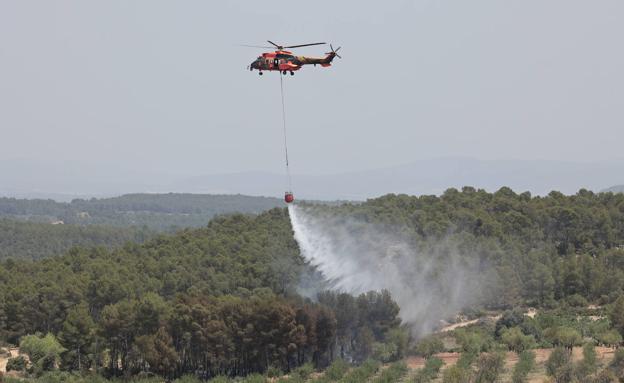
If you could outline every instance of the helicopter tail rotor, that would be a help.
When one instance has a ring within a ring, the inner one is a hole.
[[[329,55],[333,55],[339,57],[337,58],[342,58],[337,52],[342,48],[340,47],[334,49],[331,43],[330,46],[331,52],[328,52],[325,54]]]

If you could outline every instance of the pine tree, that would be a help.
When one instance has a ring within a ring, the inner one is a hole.
[[[96,325],[90,315],[86,303],[82,303],[69,310],[58,337],[60,344],[67,350],[63,356],[64,363],[81,370],[89,367],[89,354],[94,341]]]

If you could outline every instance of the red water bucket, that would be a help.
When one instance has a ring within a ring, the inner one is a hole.
[[[285,195],[284,199],[286,203],[292,203],[294,200],[294,196],[292,192],[286,192]]]

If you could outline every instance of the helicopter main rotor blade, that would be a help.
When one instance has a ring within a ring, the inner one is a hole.
[[[324,42],[319,42],[321,43],[313,43],[307,44],[295,45],[283,47],[286,48],[295,48],[309,46],[319,45],[323,45],[327,43]]]
[[[267,49],[271,49],[274,47],[270,46],[266,46],[252,45],[240,44],[238,46],[247,47],[258,48]]]
[[[281,47],[283,46],[278,45],[273,42],[269,40],[266,41],[268,42],[274,46],[275,47],[279,49],[283,48]]]

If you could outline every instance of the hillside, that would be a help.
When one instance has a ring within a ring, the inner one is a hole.
[[[62,221],[66,224],[83,225],[104,225],[121,227],[136,226],[144,226],[156,231],[170,231],[180,228],[205,226],[210,219],[219,214],[238,213],[255,214],[282,205],[282,201],[277,198],[254,197],[239,195],[211,195],[171,193],[167,194],[129,194],[118,197],[98,199],[75,199],[68,203],[58,202],[52,200],[0,198],[0,217],[4,217],[36,222],[49,222]]]
[[[420,327],[418,322],[401,323],[405,306],[399,307],[389,292],[369,292],[355,296],[345,293],[317,291],[314,301],[298,296],[303,282],[314,270],[304,263],[286,209],[273,209],[258,215],[233,215],[216,218],[205,227],[161,235],[142,244],[128,244],[116,249],[75,249],[62,256],[32,262],[16,260],[0,263],[0,332],[3,340],[53,343],[57,339],[60,351],[56,363],[34,365],[41,374],[58,363],[64,369],[81,370],[107,359],[108,363],[100,367],[102,375],[132,375],[147,371],[172,379],[188,372],[204,371],[204,377],[264,373],[272,366],[285,372],[309,362],[321,369],[342,355],[359,363],[372,356],[385,361],[401,359],[408,351],[409,331]],[[453,330],[454,344],[445,348],[484,351],[499,349],[519,339],[530,347],[577,344],[581,333],[604,342],[618,342],[618,332],[624,334],[624,249],[624,195],[596,194],[583,190],[569,197],[555,191],[544,198],[515,193],[506,187],[494,193],[467,187],[461,190],[449,189],[439,197],[389,195],[362,203],[337,206],[309,205],[310,215],[341,218],[342,222],[357,222],[356,230],[370,224],[395,233],[415,246],[413,256],[422,256],[418,262],[402,264],[408,276],[423,267],[432,271],[424,276],[433,280],[458,261],[463,270],[477,269],[482,291],[464,312],[477,317],[482,310],[498,311],[496,325],[478,322],[476,327]],[[538,308],[536,319],[508,309],[528,305]],[[381,253],[376,261],[378,275],[395,256]],[[577,320],[591,302],[606,308],[587,315],[588,320]],[[424,283],[429,294],[438,296],[440,285]],[[29,334],[50,332],[48,338],[25,337]],[[467,363],[478,363],[475,354],[466,354]],[[363,231],[342,233],[358,237]]]
[[[184,230],[174,235],[163,235],[141,245],[129,244],[116,250],[96,249],[75,249],[65,255],[34,262],[14,260],[0,264],[0,334],[3,340],[16,342],[28,334],[52,332],[68,351],[61,362],[65,369],[79,369],[79,362],[88,365],[102,356],[91,348],[97,340],[113,357],[106,369],[106,374],[139,373],[144,367],[144,354],[151,353],[150,365],[161,375],[195,371],[200,368],[210,374],[245,374],[277,366],[283,370],[312,360],[318,366],[326,366],[331,359],[337,333],[344,337],[345,347],[357,335],[344,329],[366,327],[372,339],[383,340],[388,331],[398,326],[398,308],[386,293],[371,293],[357,297],[358,310],[338,320],[335,309],[302,299],[296,293],[303,265],[293,238],[285,209],[274,209],[257,216],[234,215],[215,219],[205,228]],[[344,294],[326,296],[355,307],[357,298]],[[204,356],[208,353],[214,356],[209,359]]]
[[[126,228],[98,225],[83,226],[20,221],[12,219],[0,218],[0,261],[7,258],[18,259],[29,259],[34,260],[56,255],[62,255],[74,246],[87,247],[93,247],[100,246],[110,248],[120,247],[127,242],[143,243],[147,238],[155,237],[157,233],[144,227],[130,227]]]
[[[369,234],[362,225],[375,225],[380,232],[390,232],[412,249],[402,253],[398,267],[401,280],[410,281],[417,275],[421,278],[431,278],[431,284],[424,284],[422,288],[439,287],[440,273],[431,265],[432,271],[424,275],[416,270],[412,272],[404,264],[410,265],[410,257],[426,263],[429,256],[435,258],[440,267],[449,268],[460,261],[462,273],[474,276],[479,282],[479,296],[472,297],[486,306],[502,308],[515,306],[522,303],[540,306],[579,295],[589,301],[599,300],[610,301],[619,295],[623,287],[624,275],[621,260],[624,256],[624,194],[597,194],[584,190],[568,197],[555,191],[544,197],[533,197],[528,193],[516,194],[508,188],[502,188],[493,194],[466,186],[463,190],[449,189],[439,197],[427,196],[388,195],[356,205],[347,204],[337,207],[316,206],[312,214],[339,218],[319,221],[347,227],[357,233],[349,240],[363,242],[365,238],[358,240],[357,232]],[[366,249],[359,249],[354,256],[349,256],[348,261],[376,264],[375,260],[365,258]],[[451,280],[456,279],[452,274],[447,276]]]

